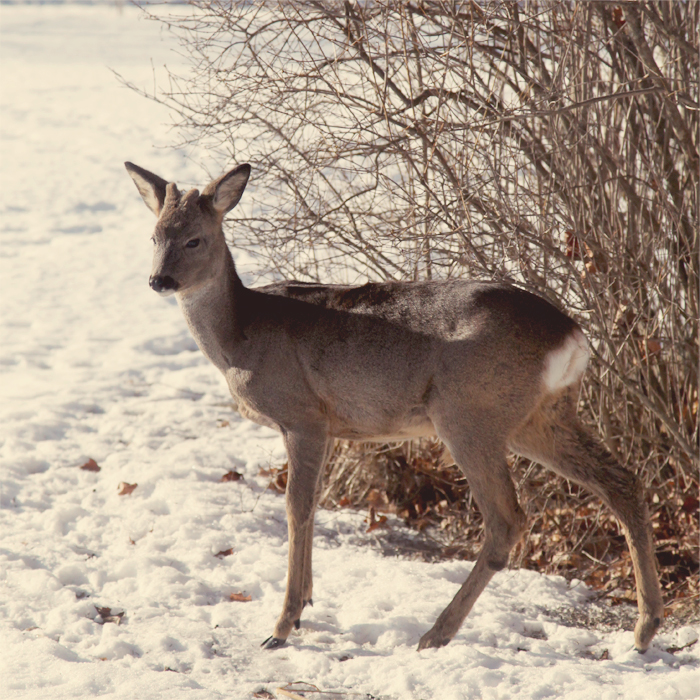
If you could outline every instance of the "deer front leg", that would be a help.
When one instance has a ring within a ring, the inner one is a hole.
[[[284,644],[293,627],[298,626],[302,610],[305,604],[311,600],[311,552],[314,511],[318,495],[318,485],[323,465],[328,453],[329,440],[325,428],[314,427],[303,430],[288,431],[285,436],[289,464],[286,497],[287,502],[288,536],[289,548],[287,585],[283,609],[272,635],[260,645],[266,649],[278,648]]]
[[[317,479],[311,518],[307,528],[307,534],[304,553],[304,571],[303,594],[303,608],[307,605],[313,606],[312,594],[313,590],[312,565],[312,553],[314,522],[314,514],[321,494],[324,469],[329,460],[333,450],[334,444],[334,440],[330,439],[328,443],[325,455]],[[294,623],[297,629],[301,626],[298,618]]]

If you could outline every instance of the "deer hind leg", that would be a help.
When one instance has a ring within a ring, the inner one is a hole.
[[[466,477],[473,495],[483,515],[485,530],[484,544],[472,571],[451,602],[439,616],[431,629],[421,637],[418,650],[444,646],[454,637],[479,596],[494,574],[506,566],[510,551],[520,538],[525,528],[526,518],[518,502],[515,490],[505,458],[505,441],[489,438],[485,443],[477,430],[471,435],[460,434],[458,438],[451,437],[455,431],[443,432],[438,428],[438,432]]]
[[[575,415],[578,388],[571,388],[545,401],[528,419],[510,440],[510,445],[514,451],[551,469],[562,476],[579,484],[601,498],[621,523],[631,555],[637,586],[638,605],[640,617],[635,628],[635,646],[641,653],[647,649],[663,619],[663,603],[655,563],[651,527],[640,481],[636,475],[619,464],[598,439],[582,426]]]
[[[324,461],[328,454],[328,440],[325,430],[315,427],[284,434],[287,449],[289,469],[286,495],[287,507],[289,556],[286,593],[282,612],[277,622],[272,636],[265,640],[261,646],[266,649],[273,649],[283,645],[294,626],[298,627],[302,609],[310,599],[312,582],[311,571],[311,553],[314,513],[319,491],[318,487]]]

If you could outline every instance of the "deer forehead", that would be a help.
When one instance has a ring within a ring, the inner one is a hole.
[[[196,189],[192,189],[182,196],[172,182],[168,187],[164,206],[156,225],[156,233],[166,237],[175,237],[191,233],[195,228],[204,231],[206,218],[206,214],[200,205],[200,192]]]

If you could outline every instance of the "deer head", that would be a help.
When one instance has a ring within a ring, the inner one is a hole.
[[[208,184],[201,193],[196,188],[182,194],[175,185],[144,169],[127,161],[125,166],[147,206],[158,217],[152,239],[155,247],[151,274],[149,282],[151,287],[163,297],[175,293],[186,294],[199,288],[218,274],[220,266],[225,257],[222,253],[226,246],[222,226],[223,217],[237,205],[245,189],[250,173],[250,165],[243,164]]]

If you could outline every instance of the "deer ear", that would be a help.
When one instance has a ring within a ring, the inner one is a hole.
[[[250,173],[252,167],[248,164],[243,164],[209,184],[203,191],[203,196],[210,197],[211,206],[221,215],[225,214],[237,205],[245,189]]]
[[[159,216],[164,204],[166,193],[167,182],[158,176],[127,161],[124,165],[135,184],[144,201],[150,210],[157,216]]]

